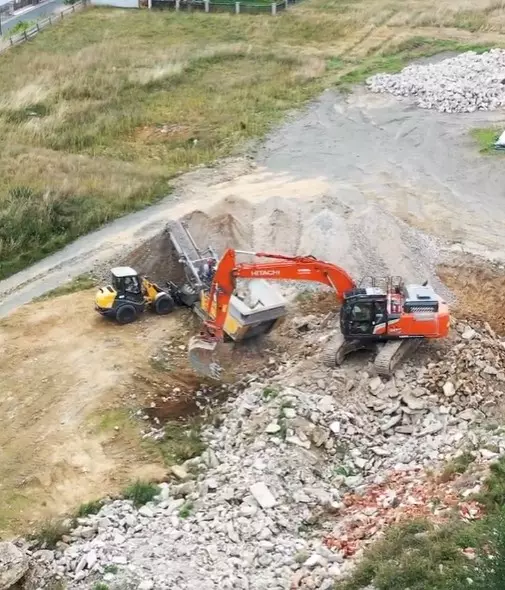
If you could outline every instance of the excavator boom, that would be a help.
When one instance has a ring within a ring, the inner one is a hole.
[[[190,362],[197,371],[215,378],[219,376],[219,367],[209,359],[215,347],[223,338],[223,328],[227,313],[228,305],[236,287],[236,280],[240,278],[245,279],[262,278],[272,280],[289,280],[318,282],[332,288],[335,292],[337,298],[340,302],[343,297],[343,293],[352,289],[356,286],[353,280],[347,272],[336,265],[319,260],[311,256],[289,256],[258,252],[243,252],[232,249],[228,249],[219,262],[212,283],[208,300],[208,309],[204,310],[209,317],[213,302],[217,303],[215,319],[207,320],[204,324],[204,329],[200,335],[191,339],[189,346],[189,354]],[[261,262],[243,263],[237,263],[236,254],[245,254],[270,260]]]

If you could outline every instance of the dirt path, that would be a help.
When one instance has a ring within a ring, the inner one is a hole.
[[[141,446],[128,420],[127,412],[117,408],[143,402],[142,388],[132,389],[133,376],[148,365],[149,355],[166,332],[176,332],[181,329],[178,314],[161,318],[146,317],[123,330],[99,317],[90,304],[93,294],[88,291],[37,304],[36,309],[29,305],[0,323],[2,391],[0,398],[0,534],[18,527],[25,528],[33,520],[74,508],[82,500],[102,497],[104,490],[117,491],[137,477],[160,477],[166,472],[160,460]],[[136,401],[130,396],[134,392],[138,395]]]
[[[238,199],[237,216],[246,225],[250,220],[251,206],[259,211],[265,201],[275,210],[274,199],[290,200],[276,209],[289,217],[297,201],[304,202],[327,200],[326,210],[334,212],[332,226],[340,235],[348,230],[347,218],[354,220],[365,230],[362,234],[377,244],[391,239],[391,214],[397,234],[403,231],[396,220],[443,240],[447,248],[471,250],[496,259],[505,259],[502,236],[505,213],[501,205],[503,186],[501,181],[502,163],[500,159],[478,156],[467,133],[469,128],[501,120],[500,113],[446,114],[420,110],[389,96],[373,95],[359,90],[345,99],[329,91],[302,113],[273,133],[256,155],[257,167],[246,159],[229,162],[217,169],[201,169],[180,177],[172,195],[157,205],[120,219],[85,237],[28,269],[0,282],[0,317],[73,277],[114,259],[160,231],[168,220],[192,213],[196,210],[227,209],[229,199]],[[317,227],[284,243],[284,251],[292,249],[307,252],[314,250]],[[333,261],[351,264],[354,242],[351,238],[346,242],[352,256],[341,258],[341,241],[335,240]],[[419,246],[417,242],[401,252],[400,271],[409,271],[408,259]],[[261,245],[259,228],[256,241],[260,247],[279,247],[282,240]],[[373,222],[377,215],[385,222]],[[362,214],[368,221],[358,223]]]

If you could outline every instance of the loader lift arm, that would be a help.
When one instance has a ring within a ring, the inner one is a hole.
[[[355,288],[355,283],[345,270],[333,264],[319,260],[312,256],[288,256],[259,252],[246,252],[228,249],[220,260],[213,279],[208,300],[208,307],[205,311],[210,316],[211,307],[215,301],[216,307],[215,318],[204,323],[204,327],[199,339],[210,343],[220,341],[223,337],[223,327],[226,317],[229,302],[235,290],[237,278],[248,279],[263,278],[271,280],[289,280],[318,282],[326,285],[334,289],[338,301],[342,300],[344,292]],[[264,262],[237,263],[235,254],[246,254],[272,260]]]

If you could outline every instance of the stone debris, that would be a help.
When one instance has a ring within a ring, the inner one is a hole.
[[[505,451],[505,434],[486,427],[505,391],[505,346],[487,324],[456,324],[448,341],[428,344],[415,358],[407,360],[389,381],[376,376],[371,365],[349,363],[331,370],[321,365],[320,346],[321,332],[303,333],[313,356],[291,357],[273,375],[252,377],[222,406],[219,420],[205,427],[203,434],[207,447],[203,454],[171,469],[171,479],[160,485],[158,497],[137,510],[128,499],[106,502],[98,514],[78,519],[77,526],[49,560],[52,573],[66,580],[69,589],[90,589],[114,568],[113,585],[162,590],[227,590],[331,589],[337,579],[349,572],[364,546],[400,517],[430,514],[442,518],[447,508],[458,506],[462,518],[479,518],[482,509],[467,496],[479,488],[488,463]],[[474,458],[473,475],[462,485],[425,476],[426,468],[434,469],[464,452],[471,452]]]
[[[351,493],[343,497],[344,507],[340,513],[340,517],[332,532],[324,539],[327,547],[342,551],[346,557],[353,557],[358,550],[362,550],[375,535],[389,525],[404,519],[428,518],[433,522],[442,522],[452,510],[457,509],[461,517],[467,520],[476,520],[483,516],[483,509],[476,501],[464,499],[467,491],[474,492],[474,483],[465,482],[456,490],[454,481],[441,481],[429,477],[417,470],[393,472],[386,474],[380,481],[369,486],[364,494],[359,495]]]
[[[10,588],[20,580],[27,572],[29,565],[29,560],[25,553],[22,551],[11,542],[0,542],[0,590],[6,590]]]
[[[397,74],[379,73],[367,79],[368,88],[373,92],[387,92],[397,96],[413,97],[420,108],[433,109],[443,112],[472,112],[478,110],[489,111],[499,109],[505,105],[505,49],[494,49],[481,54],[470,51],[448,59],[435,63],[409,65]],[[472,339],[470,330],[464,338]]]
[[[250,486],[250,491],[254,498],[263,509],[272,508],[276,503],[275,498],[269,490],[265,483],[259,482]]]

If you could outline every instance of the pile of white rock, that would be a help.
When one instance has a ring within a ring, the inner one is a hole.
[[[443,112],[472,112],[478,110],[490,111],[498,109],[505,105],[505,50],[495,49],[485,53],[479,54],[472,51],[435,63],[410,65],[397,74],[380,73],[371,77],[367,81],[368,88],[373,92],[390,93],[397,96],[414,97],[416,103],[420,108],[433,109]]]
[[[441,462],[471,446],[477,461],[489,461],[505,450],[505,436],[501,432],[473,427],[485,416],[474,409],[472,415],[461,414],[474,393],[455,381],[455,395],[443,389],[455,369],[455,359],[465,359],[459,370],[478,387],[485,383],[487,395],[499,395],[504,361],[502,341],[484,326],[459,325],[452,344],[441,361],[428,363],[426,371],[407,365],[388,382],[353,364],[334,370],[323,368],[318,357],[291,360],[272,377],[259,377],[227,403],[216,426],[208,426],[203,433],[209,448],[200,456],[172,468],[172,480],[161,485],[158,497],[137,510],[129,500],[115,500],[104,505],[98,514],[78,519],[78,524],[53,552],[44,550],[39,555],[72,588],[91,588],[100,581],[113,588],[200,590],[283,590],[289,588],[329,590],[353,565],[341,551],[325,546],[324,539],[333,529],[345,507],[342,501],[346,494],[365,492],[368,486],[383,480],[388,470],[417,473],[421,468]],[[478,374],[469,366],[475,362]]]
[[[421,478],[423,468],[435,466],[469,448],[478,463],[492,461],[505,451],[505,433],[489,429],[489,423],[505,392],[505,342],[485,323],[458,323],[449,342],[427,345],[428,362],[420,362],[426,352],[404,364],[389,381],[373,375],[373,365],[362,357],[333,370],[323,366],[320,358],[321,340],[330,335],[330,329],[308,316],[293,323],[293,328],[304,341],[300,352],[236,386],[233,395],[203,432],[208,447],[202,455],[172,468],[171,478],[160,486],[157,498],[138,508],[128,500],[107,501],[98,513],[81,519],[53,550],[27,547],[32,561],[47,572],[36,587],[47,588],[56,575],[72,590],[92,588],[99,582],[111,589],[245,590],[332,589],[336,581],[352,568],[352,560],[346,551],[324,543],[340,525],[346,528],[349,494],[362,494],[393,472]]]

